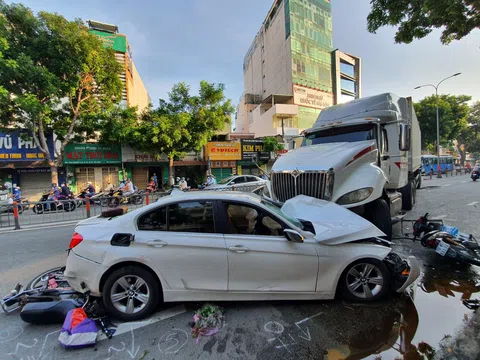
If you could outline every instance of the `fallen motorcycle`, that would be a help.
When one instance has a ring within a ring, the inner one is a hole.
[[[442,220],[434,220],[428,219],[428,213],[416,220],[402,220],[402,222],[409,222],[413,223],[413,238],[405,237],[414,241],[419,240],[422,246],[435,250],[440,256],[447,257],[466,263],[480,266],[480,246],[474,236],[470,234],[459,233],[457,229],[453,227],[444,225]]]

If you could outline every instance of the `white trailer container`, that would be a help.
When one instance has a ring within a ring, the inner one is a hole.
[[[392,224],[403,216],[403,210],[411,210],[415,200],[415,188],[421,184],[421,133],[411,98],[402,98],[390,93],[386,93],[327,108],[322,111],[313,128],[305,131],[303,144],[301,148],[289,152],[276,161],[272,169],[270,192],[275,200],[283,202],[297,195],[302,194],[335,202],[367,218],[391,238],[392,234]]]

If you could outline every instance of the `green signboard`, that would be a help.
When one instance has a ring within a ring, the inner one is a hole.
[[[105,48],[111,48],[116,51],[125,53],[127,50],[127,44],[126,37],[121,35],[104,32],[96,30],[90,30],[90,33],[96,35],[103,43]]]
[[[105,145],[92,143],[94,144],[68,144],[65,149],[64,164],[116,164],[121,163],[121,148],[117,145]]]

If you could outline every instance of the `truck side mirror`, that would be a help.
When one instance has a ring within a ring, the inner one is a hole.
[[[399,135],[399,150],[402,151],[409,151],[410,149],[410,128],[408,124],[400,124]]]

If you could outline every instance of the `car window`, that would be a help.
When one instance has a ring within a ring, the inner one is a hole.
[[[235,178],[231,176],[229,177],[228,177],[218,182],[218,184],[220,184],[224,185],[231,181],[231,180]]]
[[[197,201],[190,202],[185,202],[174,204],[168,206],[168,231],[179,232],[215,233],[215,230],[213,214],[213,207],[211,202]]]
[[[259,235],[274,236],[279,236],[283,235],[283,225],[267,213],[259,209],[247,205],[233,204],[226,204],[226,209],[228,221],[228,226],[226,232],[230,234]]]
[[[245,177],[241,176],[236,178],[232,181],[236,184],[234,185],[239,184],[246,182],[245,181]]]
[[[138,230],[157,231],[167,231],[166,212],[166,207],[161,207],[149,212],[146,214],[141,216],[138,221]]]
[[[253,182],[258,181],[255,177],[251,176],[247,176],[247,182]]]

